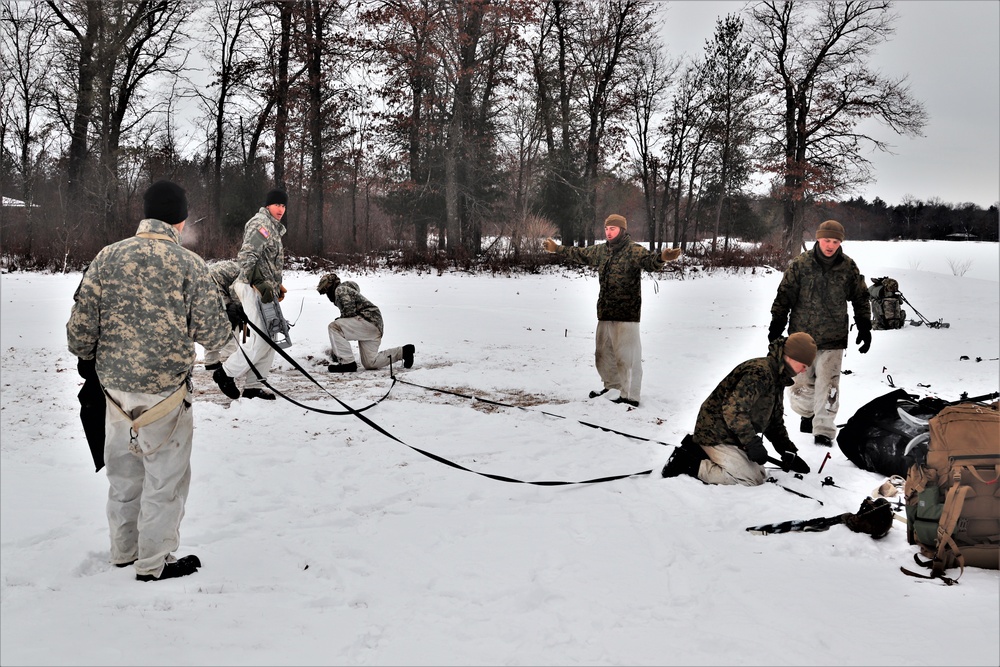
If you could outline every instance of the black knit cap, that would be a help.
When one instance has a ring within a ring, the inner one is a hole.
[[[160,180],[149,187],[143,195],[144,203],[144,218],[156,219],[171,225],[175,225],[186,220],[188,216],[188,205],[185,190],[180,186],[170,181]]]
[[[279,204],[287,207],[288,201],[287,193],[283,190],[279,189],[272,189],[267,193],[264,206],[268,206],[274,204]]]

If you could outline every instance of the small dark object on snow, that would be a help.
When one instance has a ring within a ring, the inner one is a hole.
[[[870,498],[866,498],[862,503],[857,513],[844,515],[844,522],[851,531],[868,534],[875,539],[879,539],[885,536],[890,531],[893,521],[893,513],[891,504],[884,498],[879,498],[874,501]]]

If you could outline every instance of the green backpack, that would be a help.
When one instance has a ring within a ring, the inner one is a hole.
[[[902,296],[899,291],[898,281],[888,277],[872,278],[873,285],[869,289],[872,313],[872,328],[878,330],[899,329],[905,325],[906,312],[902,309]]]

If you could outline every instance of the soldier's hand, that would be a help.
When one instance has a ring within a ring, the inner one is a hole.
[[[860,345],[859,352],[863,354],[867,353],[869,351],[872,339],[870,329],[859,327],[856,343]]]
[[[547,252],[552,253],[556,252],[558,246],[554,240],[548,237],[543,243],[543,247]]]
[[[745,447],[745,451],[749,459],[757,464],[762,465],[767,462],[768,454],[763,442],[762,438],[758,435],[749,443]]]
[[[264,303],[271,303],[274,298],[274,294],[273,290],[270,286],[265,284],[261,284],[257,288],[260,294],[261,302]]]
[[[769,342],[772,342],[781,336],[784,330],[785,326],[784,322],[775,322],[773,321],[770,325],[768,334],[768,338]]]
[[[667,262],[675,260],[680,256],[682,252],[680,248],[664,248],[661,253],[661,257],[662,261]]]
[[[87,360],[78,357],[78,373],[80,377],[86,380],[93,379],[97,379],[96,364],[96,358]]]
[[[278,301],[280,302],[284,299],[286,292],[287,294],[287,289],[282,285],[280,285],[280,293],[278,297]]]

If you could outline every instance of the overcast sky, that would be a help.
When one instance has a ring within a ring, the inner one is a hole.
[[[893,11],[899,16],[894,37],[879,49],[877,60],[869,65],[891,79],[907,75],[912,95],[923,103],[930,118],[922,137],[912,139],[896,135],[889,129],[876,126],[877,136],[892,145],[893,154],[877,153],[871,156],[876,181],[857,193],[870,201],[878,196],[890,205],[898,205],[906,194],[925,201],[935,198],[954,204],[971,202],[986,208],[1000,201],[1000,0],[901,0],[893,3]],[[712,37],[717,17],[739,12],[747,3],[740,1],[671,0],[666,3],[665,40],[671,56],[703,54],[705,41]]]

